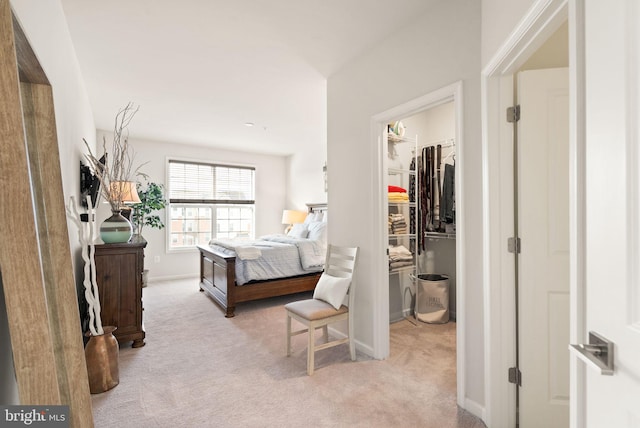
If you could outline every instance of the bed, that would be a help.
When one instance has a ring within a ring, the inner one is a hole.
[[[324,222],[326,227],[326,204],[307,204],[309,214],[305,224],[296,226],[289,235],[269,235],[254,241],[242,241],[234,245],[229,242],[214,240],[208,245],[198,245],[200,261],[200,291],[210,296],[224,311],[227,318],[234,317],[236,305],[244,302],[314,290],[322,271],[322,264],[324,260],[324,252],[320,253],[319,243],[324,238],[324,247],[326,251],[326,228],[317,223]],[[292,255],[297,254],[304,257],[288,261],[283,255],[277,255],[276,250]],[[299,232],[306,228],[310,238],[300,236]],[[310,227],[323,236],[312,235],[308,231]],[[295,263],[299,265],[297,270],[290,270]],[[288,245],[293,248],[284,249]]]

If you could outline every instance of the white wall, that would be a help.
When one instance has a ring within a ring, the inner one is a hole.
[[[306,203],[323,203],[327,201],[327,194],[324,190],[324,180],[323,167],[326,160],[326,138],[323,145],[319,146],[308,145],[301,149],[299,153],[286,157],[286,174],[287,188],[286,209],[307,210]]]
[[[482,0],[481,4],[482,12],[482,29],[481,64],[485,66],[495,54],[531,6],[539,0]]]
[[[464,81],[463,130],[465,142],[465,206],[467,210],[466,245],[467,262],[465,267],[467,308],[466,321],[466,357],[467,363],[465,385],[468,399],[480,406],[484,403],[482,277],[482,217],[482,182],[480,108],[480,3],[475,0],[454,0],[435,4],[429,14],[418,18],[404,29],[375,46],[368,52],[350,63],[328,80],[328,145],[330,226],[329,240],[336,244],[360,246],[358,303],[356,309],[356,340],[372,348],[374,337],[374,290],[382,286],[382,279],[372,276],[373,264],[385,248],[374,248],[374,231],[383,225],[373,224],[371,213],[379,208],[373,202],[373,193],[382,191],[374,185],[375,170],[381,167],[373,162],[376,149],[371,131],[372,116],[460,80]]]
[[[274,233],[281,233],[284,229],[281,220],[286,198],[286,158],[282,156],[267,155],[225,150],[193,145],[152,141],[131,138],[129,142],[135,153],[135,165],[145,164],[139,170],[148,175],[150,181],[167,186],[167,162],[169,158],[185,160],[212,162],[225,162],[231,164],[254,166],[256,170],[256,236]],[[149,280],[155,280],[194,276],[199,275],[199,259],[195,250],[167,252],[166,247],[167,228],[159,230],[145,227],[142,234],[148,242],[145,252],[145,268],[149,269]],[[102,204],[97,221],[101,222],[110,215],[107,204]],[[107,141],[107,148],[112,140],[112,133],[99,130],[97,134],[98,141],[103,141],[103,135]],[[166,226],[167,223],[164,210],[160,215]],[[135,128],[135,117],[129,127],[132,132]],[[143,105],[137,115],[145,114]],[[301,209],[306,209],[303,202]],[[100,147],[99,154],[103,153]]]
[[[66,20],[59,0],[42,1],[38,0],[11,0],[11,5],[31,45],[53,88],[54,103],[60,156],[63,187],[65,202],[68,202],[70,196],[79,197],[79,162],[85,150],[81,139],[85,137],[92,146],[95,141],[95,128],[91,109],[68,31]],[[0,403],[7,404],[17,401],[15,378],[5,378],[13,375],[13,364],[11,358],[11,349],[6,329],[2,328],[0,335]],[[76,282],[83,279],[79,274],[80,263],[77,231],[72,223],[68,222],[70,241],[76,275]],[[6,312],[3,298],[0,304],[0,312]]]
[[[300,141],[298,151],[287,158],[287,192],[286,209],[306,210],[305,203],[322,203],[327,202],[327,194],[324,190],[324,180],[323,167],[327,159],[326,134],[326,127],[320,135],[312,141]],[[326,115],[326,86],[323,86],[323,93],[322,100],[325,104],[322,108]],[[326,124],[326,116],[321,119]]]

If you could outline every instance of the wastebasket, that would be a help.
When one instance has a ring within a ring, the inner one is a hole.
[[[447,275],[437,274],[419,274],[418,276],[410,275],[415,282],[416,288],[416,292],[415,307],[414,311],[416,319],[423,322],[437,324],[449,322],[449,279]]]

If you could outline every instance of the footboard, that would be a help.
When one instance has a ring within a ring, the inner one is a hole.
[[[200,254],[200,291],[204,291],[218,304],[222,307],[227,318],[233,317],[236,305],[238,303],[291,294],[314,290],[322,273],[313,273],[287,278],[281,278],[270,280],[253,282],[240,286],[236,285],[235,268],[235,256],[231,256],[218,252],[207,246],[198,246]]]
[[[210,248],[205,246],[198,246],[200,254],[200,291],[206,291],[225,311],[225,317],[233,317],[235,308],[235,256],[229,256],[214,251]]]

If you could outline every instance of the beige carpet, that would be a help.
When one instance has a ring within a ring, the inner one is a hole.
[[[144,320],[147,337],[145,347],[134,349],[128,344],[120,349],[120,384],[110,391],[91,396],[96,427],[436,427],[485,427],[481,420],[456,407],[455,346],[455,323],[440,325],[413,324],[404,321],[391,325],[391,357],[384,361],[373,360],[359,353],[357,362],[350,361],[347,345],[343,345],[316,353],[316,371],[312,377],[306,376],[306,354],[303,336],[295,337],[293,356],[285,357],[285,314],[283,304],[306,296],[270,299],[238,306],[235,318],[227,319],[211,299],[198,291],[197,279],[154,283],[144,289]]]

